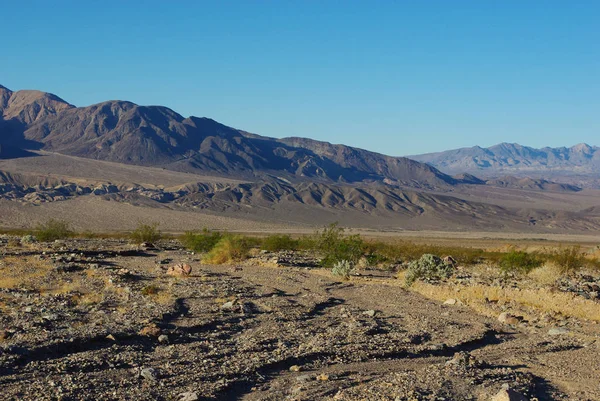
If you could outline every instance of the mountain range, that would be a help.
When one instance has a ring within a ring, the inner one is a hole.
[[[4,127],[0,134],[1,157],[20,150],[42,150],[75,156],[138,165],[159,167],[178,171],[211,173],[239,177],[263,176],[267,173],[289,179],[307,179],[331,182],[345,182],[386,181],[400,185],[435,187],[455,184],[460,181],[426,164],[401,157],[391,157],[360,149],[302,138],[275,139],[252,134],[226,126],[208,118],[184,117],[168,108],[160,106],[141,106],[125,101],[109,101],[86,107],[75,107],[54,95],[36,91],[12,91],[0,86],[0,111],[3,117]]]
[[[597,183],[600,176],[600,148],[583,143],[570,147],[563,147],[555,148],[545,147],[540,149],[509,143],[503,143],[486,148],[477,146],[440,152],[409,156],[411,159],[423,162],[435,167],[448,174],[468,173],[480,177],[493,178],[509,175],[521,177],[528,177],[541,178],[584,185]]]
[[[320,224],[326,221],[340,220],[352,225],[453,229],[538,230],[587,230],[600,228],[600,214],[588,212],[598,207],[594,197],[564,198],[580,191],[579,187],[542,177],[526,177],[522,175],[478,174],[513,166],[526,166],[532,171],[560,164],[563,170],[575,171],[576,163],[593,165],[600,155],[596,148],[581,146],[562,151],[538,150],[512,145],[500,145],[496,148],[454,151],[455,156],[441,154],[416,156],[412,158],[388,156],[366,150],[304,138],[271,138],[232,128],[205,117],[184,117],[169,108],[158,106],[142,106],[126,101],[108,101],[85,107],[76,107],[55,95],[38,91],[12,91],[0,85],[0,206],[8,208],[3,217],[12,216],[14,225],[21,226],[35,213],[29,206],[63,203],[80,206],[85,198],[110,201],[82,209],[82,217],[109,205],[124,212],[106,230],[122,224],[133,213],[116,205],[126,204],[141,208],[140,215],[147,216],[146,208],[153,208],[151,215],[169,225],[179,213],[187,213],[174,230],[197,220],[197,213],[240,216],[260,222],[273,220],[307,224]],[[72,218],[75,206],[63,209],[52,206],[53,213],[60,209],[66,218]],[[107,224],[107,214],[103,213],[97,224]]]

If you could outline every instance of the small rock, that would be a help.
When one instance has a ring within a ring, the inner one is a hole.
[[[168,268],[166,273],[167,275],[184,277],[182,276],[188,276],[191,274],[192,270],[191,266],[188,264],[182,263],[174,265]]]
[[[150,367],[148,368],[143,368],[140,373],[140,376],[149,381],[156,381],[158,377],[158,375],[155,369]]]
[[[289,368],[289,371],[294,372],[299,372],[301,368],[297,365],[294,365]]]
[[[511,389],[503,388],[493,397],[491,401],[529,401],[528,399],[521,394]]]
[[[228,311],[232,310],[235,308],[237,301],[235,300],[231,301],[229,301],[225,303],[221,306],[221,310]]]
[[[373,317],[375,316],[376,312],[375,310],[366,310],[368,311],[364,311],[363,314],[368,316]]]
[[[559,327],[557,328],[551,328],[548,332],[547,334],[553,336],[564,335],[569,333],[569,330],[563,327]]]
[[[328,381],[329,379],[329,375],[323,373],[321,374],[320,374],[315,378],[319,381]]]
[[[178,401],[197,401],[199,400],[199,396],[198,395],[196,392],[187,392],[179,394]]]
[[[159,327],[154,324],[151,324],[141,329],[138,333],[139,335],[148,336],[158,337],[160,335],[161,331]]]
[[[169,337],[167,335],[163,334],[158,336],[158,342],[161,343],[168,343],[169,341]]]
[[[105,338],[112,341],[116,341],[116,339],[112,334],[108,334]]]
[[[457,300],[452,298],[448,299],[443,303],[446,305],[453,305],[457,304]]]
[[[523,319],[522,317],[515,316],[507,312],[504,312],[499,315],[498,320],[502,323],[506,324],[515,325],[519,324]]]

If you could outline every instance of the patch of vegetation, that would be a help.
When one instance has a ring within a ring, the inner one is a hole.
[[[562,273],[569,273],[574,271],[586,265],[586,260],[580,246],[578,244],[577,246],[573,246],[562,248],[558,250],[551,256],[551,260],[557,265]]]
[[[505,254],[500,258],[499,263],[500,268],[503,273],[520,273],[525,274],[542,265],[543,260],[535,254],[531,254],[523,251],[514,251],[514,250]]]
[[[498,255],[488,252],[486,252],[481,249],[467,247],[451,246],[443,246],[427,244],[418,244],[408,241],[398,241],[393,243],[378,241],[367,242],[367,254],[379,263],[388,262],[395,263],[403,260],[412,261],[420,259],[423,255],[428,254],[451,256],[461,265],[473,265],[478,263],[487,258],[494,258]]]
[[[261,248],[268,251],[275,252],[285,250],[295,250],[299,249],[299,241],[293,238],[289,235],[270,235],[262,240]]]
[[[158,227],[159,224],[157,223],[146,224],[140,223],[136,229],[131,233],[130,237],[135,243],[140,244],[146,242],[152,243],[157,241],[161,239],[162,235]]]
[[[142,288],[141,293],[141,294],[146,296],[155,295],[159,293],[160,289],[157,285],[151,284],[148,285]]]
[[[335,263],[345,260],[355,265],[364,253],[365,247],[365,243],[358,234],[354,235],[346,235],[344,228],[339,226],[338,223],[333,223],[319,231],[315,234],[314,243],[315,249],[322,253],[323,257],[321,264],[324,267],[332,268]]]
[[[354,270],[354,265],[350,262],[347,260],[342,260],[335,263],[332,268],[332,275],[340,277],[345,280],[348,280],[350,276]]]
[[[437,256],[432,254],[423,254],[420,259],[410,262],[410,263],[405,274],[405,281],[407,286],[411,286],[417,279],[426,280],[440,280],[449,278],[453,273],[454,269],[453,266],[445,262]]]
[[[253,242],[246,237],[237,235],[226,235],[218,241],[214,247],[206,254],[202,261],[209,264],[221,264],[233,261],[238,261],[246,259]]]
[[[50,219],[44,223],[37,226],[35,231],[37,239],[41,241],[53,241],[68,238],[74,235],[74,233],[71,229],[69,223],[63,220],[54,219]]]
[[[223,237],[222,233],[214,231],[211,231],[206,228],[204,228],[202,232],[187,231],[181,238],[181,241],[185,247],[195,252],[203,253],[211,251],[216,245]]]

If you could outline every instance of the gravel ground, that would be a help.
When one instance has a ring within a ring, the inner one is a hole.
[[[212,266],[200,264],[198,257],[181,249],[176,242],[166,242],[154,247],[134,247],[119,240],[74,240],[17,247],[9,246],[7,237],[0,244],[0,392],[5,400],[448,400],[488,400],[506,387],[531,400],[600,400],[599,325],[573,322],[552,334],[545,328],[534,330],[505,324],[460,305],[447,305],[384,282],[394,280],[380,272],[365,273],[383,280],[341,282],[323,272],[299,267],[257,266],[250,262],[240,266]],[[185,262],[193,268],[190,277],[167,276],[166,267]]]

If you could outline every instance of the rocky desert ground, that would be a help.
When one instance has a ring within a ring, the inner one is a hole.
[[[499,275],[496,267],[483,263],[467,266],[457,262],[450,277],[439,280],[418,280],[410,287],[405,285],[406,266],[362,265],[346,278],[333,275],[331,270],[319,267],[319,253],[300,251],[271,252],[255,248],[246,260],[215,265],[205,263],[202,256],[183,247],[177,239],[164,239],[153,244],[136,245],[125,239],[77,238],[35,243],[28,237],[4,235],[0,239],[0,386],[4,400],[519,400],[600,400],[600,298],[600,273],[594,270],[553,276],[544,267],[526,275]]]

